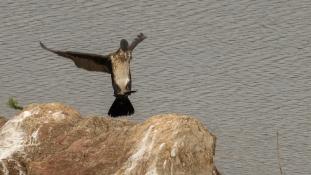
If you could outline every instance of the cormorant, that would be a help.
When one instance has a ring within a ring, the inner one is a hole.
[[[120,48],[115,52],[111,53],[107,55],[100,55],[88,53],[84,53],[69,51],[62,51],[50,49],[45,46],[41,41],[40,43],[41,47],[60,56],[68,58],[72,60],[78,68],[87,69],[85,70],[92,71],[105,72],[111,74],[112,84],[114,92],[114,95],[116,98],[109,110],[108,115],[115,117],[126,115],[130,115],[134,113],[134,109],[128,97],[132,93],[137,92],[131,90],[131,81],[130,62],[132,58],[132,52],[136,46],[147,37],[141,32],[133,41],[129,46],[127,39],[122,39],[120,42]]]

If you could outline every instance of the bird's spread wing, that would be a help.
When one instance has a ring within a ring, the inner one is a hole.
[[[69,51],[62,51],[54,50],[47,48],[41,41],[40,44],[43,49],[44,49],[54,53],[60,56],[65,57],[70,59],[74,62],[77,67],[82,68],[89,71],[95,71],[102,72],[111,73],[112,68],[111,65],[111,60],[109,55],[105,56],[101,55],[86,53],[75,52]]]
[[[142,33],[141,33],[138,35],[137,36],[133,41],[129,47],[129,50],[134,50],[135,47],[141,42],[145,39],[148,38]]]

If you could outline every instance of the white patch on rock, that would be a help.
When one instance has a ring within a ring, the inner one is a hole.
[[[163,164],[163,169],[165,169],[167,164],[167,160],[165,160]]]
[[[150,126],[145,134],[143,138],[138,145],[135,152],[133,153],[131,157],[130,156],[127,162],[126,161],[127,167],[125,171],[125,174],[131,174],[133,169],[137,166],[140,161],[144,159],[148,159],[150,155],[150,151],[153,149],[154,139],[154,135],[152,132],[154,126]]]
[[[23,144],[25,140],[25,133],[22,128],[21,126],[23,121],[28,117],[32,115],[32,112],[28,111],[24,111],[7,122],[2,127],[0,131],[0,160],[2,159],[6,159],[14,153],[23,149]]]
[[[159,147],[159,151],[160,151],[165,147],[165,143],[162,143]]]
[[[65,119],[65,116],[62,111],[56,111],[58,112],[54,112],[52,115],[52,118],[57,121],[59,121]]]
[[[1,161],[3,167],[2,170],[4,174],[9,174],[8,170],[3,161],[3,160],[8,159],[14,154],[14,153],[23,151],[23,149],[25,145],[26,139],[26,135],[22,127],[21,127],[24,120],[34,114],[37,114],[38,111],[25,111],[16,116],[12,119],[6,122],[0,129],[0,163]]]
[[[176,157],[177,149],[177,142],[175,142],[171,151],[171,157]]]
[[[38,143],[38,137],[39,139],[38,133],[39,135],[40,126],[38,129],[31,134],[30,143],[32,145],[34,145]]]

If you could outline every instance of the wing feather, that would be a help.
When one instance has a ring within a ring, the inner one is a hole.
[[[79,69],[80,68],[90,71],[95,71],[102,72],[111,73],[112,69],[111,64],[111,60],[109,55],[106,56],[88,53],[75,52],[71,51],[63,51],[53,50],[48,48],[41,42],[40,41],[40,46],[44,49],[63,57],[71,59]]]
[[[141,33],[138,35],[137,36],[133,41],[129,47],[129,50],[134,50],[135,47],[141,42],[148,37],[146,36],[142,33]]]

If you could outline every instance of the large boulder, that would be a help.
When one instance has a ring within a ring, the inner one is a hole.
[[[0,174],[8,174],[59,175],[107,175],[111,174],[120,175],[140,175],[144,174],[149,175],[176,174],[180,175],[185,174],[201,174],[212,175],[218,173],[213,161],[215,153],[215,138],[202,123],[192,117],[180,115],[172,114],[154,116],[142,123],[136,123],[129,121],[124,118],[116,119],[105,117],[81,117],[79,113],[73,108],[61,104],[53,103],[40,105],[31,105],[27,107],[19,114],[5,123],[0,130]]]

